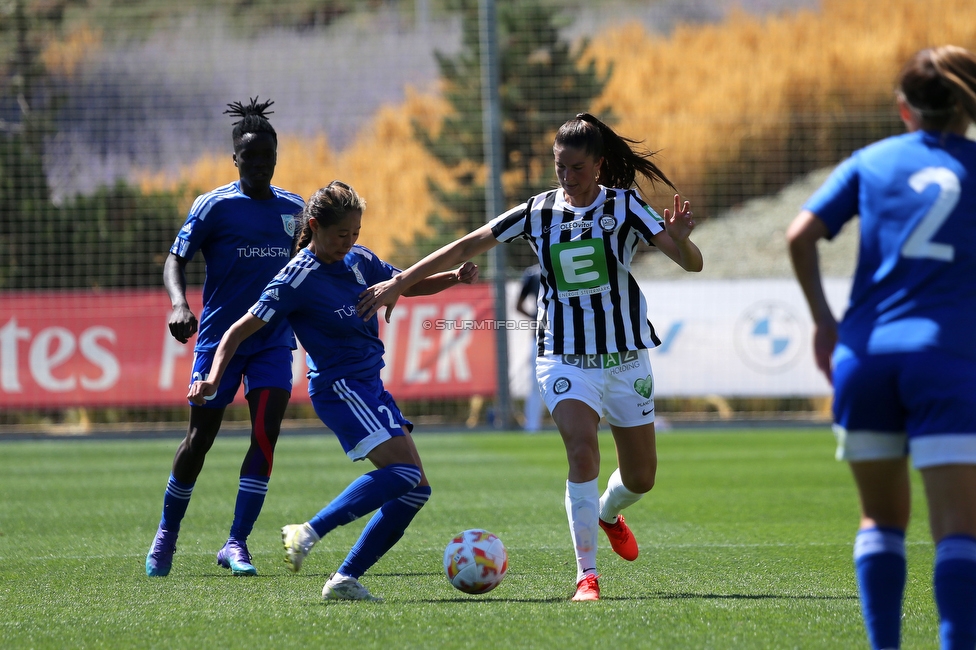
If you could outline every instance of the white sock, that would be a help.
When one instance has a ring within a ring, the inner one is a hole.
[[[574,483],[567,481],[566,486],[565,504],[571,533],[574,543],[578,568],[577,577],[577,583],[587,574],[597,575],[596,566],[599,494],[597,479],[583,483]]]
[[[309,550],[321,539],[309,522],[305,522],[302,526],[303,526],[303,531],[307,537]]]
[[[618,514],[624,509],[634,504],[642,498],[643,494],[634,493],[627,489],[622,482],[619,467],[610,476],[606,490],[601,497],[599,503],[599,518],[608,523],[616,523]]]

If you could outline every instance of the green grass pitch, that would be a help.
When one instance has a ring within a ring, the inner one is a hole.
[[[12,441],[0,443],[0,646],[7,648],[546,648],[866,648],[851,561],[857,518],[856,496],[846,466],[833,460],[833,440],[828,430],[678,431],[660,434],[657,487],[626,514],[642,549],[638,560],[630,564],[614,556],[600,533],[601,602],[570,603],[576,571],[563,504],[566,461],[558,433],[419,434],[416,438],[434,494],[399,544],[362,579],[385,603],[322,602],[319,592],[327,575],[339,565],[367,519],[359,520],[330,534],[312,552],[298,576],[287,573],[280,549],[280,525],[305,521],[367,466],[348,462],[331,435],[282,435],[265,508],[249,541],[259,577],[235,578],[214,563],[229,528],[245,437],[218,437],[194,492],[169,578],[146,578],[143,561],[156,527],[176,440]],[[442,551],[453,534],[473,526],[499,534],[509,551],[509,573],[500,587],[481,597],[454,591],[442,573]],[[937,623],[931,592],[932,549],[916,474],[913,524],[908,533],[909,580],[902,624],[904,647],[937,648]],[[611,437],[603,433],[601,489],[615,462]]]

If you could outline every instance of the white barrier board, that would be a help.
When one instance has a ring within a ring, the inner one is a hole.
[[[648,302],[649,317],[662,344],[651,352],[655,383],[655,394],[660,397],[717,395],[725,397],[772,396],[825,396],[830,394],[830,385],[815,366],[812,349],[812,321],[800,288],[795,280],[696,280],[671,282],[641,281],[640,286]],[[532,341],[528,331],[509,331],[510,386],[514,397],[525,397],[531,376]],[[827,298],[838,319],[846,307],[850,289],[850,279],[828,279],[824,281]],[[510,319],[521,318],[513,308],[519,289],[517,282],[508,286]]]

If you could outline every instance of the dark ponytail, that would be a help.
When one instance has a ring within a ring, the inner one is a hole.
[[[581,113],[562,125],[556,134],[554,145],[580,149],[596,158],[604,158],[598,182],[605,186],[626,189],[634,186],[637,174],[641,174],[653,183],[662,182],[672,188],[677,189],[651,159],[655,153],[644,150],[636,150],[630,145],[637,145],[641,142],[618,135],[608,126],[589,113]]]

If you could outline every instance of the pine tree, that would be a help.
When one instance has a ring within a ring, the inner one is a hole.
[[[506,203],[513,205],[554,186],[552,166],[552,139],[558,126],[577,113],[584,112],[601,92],[611,73],[599,74],[593,61],[584,62],[585,40],[574,47],[559,35],[565,24],[554,5],[543,0],[497,0],[498,41],[500,56],[500,100],[502,112],[503,170],[508,181],[505,188]],[[453,0],[450,7],[462,13],[462,50],[452,57],[436,52],[446,99],[453,108],[436,137],[417,125],[417,137],[440,162],[452,170],[457,189],[449,190],[430,180],[429,188],[441,208],[427,217],[432,234],[415,236],[412,248],[413,256],[424,254],[485,223],[485,195],[480,42],[478,0]],[[527,245],[509,251],[509,264],[516,269],[532,263],[533,255]]]
[[[110,187],[101,187],[88,196],[67,197],[61,205],[53,205],[44,164],[44,141],[56,133],[60,121],[71,117],[59,115],[64,99],[42,61],[41,52],[48,41],[61,37],[65,9],[81,0],[59,0],[34,4],[17,0],[11,22],[0,22],[0,116],[0,290],[32,290],[107,287],[159,286],[163,259],[182,220],[174,193],[145,194],[121,181]],[[202,270],[191,272],[191,280],[199,280]]]

